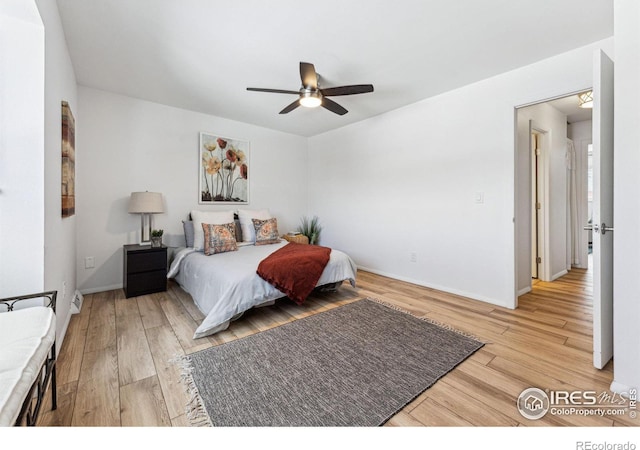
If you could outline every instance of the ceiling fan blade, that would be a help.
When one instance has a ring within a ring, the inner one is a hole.
[[[299,106],[300,106],[299,100],[296,100],[283,109],[279,114],[286,114],[297,108]]]
[[[321,89],[323,96],[336,96],[351,95],[356,94],[369,93],[374,91],[373,85],[369,84],[363,84],[359,85],[355,85],[343,86]]]
[[[266,92],[271,93],[275,93],[292,94],[299,95],[299,91],[284,90],[276,89],[256,88],[248,87],[247,90],[249,91]]]
[[[337,103],[333,101],[328,98],[324,97],[322,100],[322,106],[326,109],[330,110],[330,111],[336,113],[334,114],[342,115],[346,114],[348,111],[343,107]]]
[[[302,84],[304,88],[309,88],[314,90],[317,89],[317,75],[313,64],[304,62],[300,62],[300,73]]]

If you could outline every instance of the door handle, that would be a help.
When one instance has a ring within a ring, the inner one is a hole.
[[[605,223],[603,222],[601,226],[602,234],[603,235],[605,235],[607,231],[614,231],[614,228],[612,227],[607,227]]]

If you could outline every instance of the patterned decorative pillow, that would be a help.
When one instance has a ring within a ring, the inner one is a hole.
[[[242,240],[245,242],[255,243],[256,238],[255,235],[255,229],[251,219],[256,219],[265,220],[273,217],[272,216],[268,209],[256,210],[250,210],[240,209],[238,212],[238,217],[240,224],[242,232]]]
[[[255,245],[261,245],[272,244],[280,242],[280,239],[277,226],[277,222],[276,218],[272,218],[264,220],[252,218],[255,231],[256,239]]]
[[[202,224],[223,224],[232,223],[234,220],[234,213],[232,210],[224,211],[204,211],[192,210],[190,214],[192,218],[194,227],[194,241],[193,248],[196,250],[200,250],[204,249],[204,237]]]
[[[213,254],[233,251],[237,251],[238,247],[237,246],[235,234],[235,224],[232,222],[225,224],[202,224],[204,235],[204,251],[205,255],[213,255]]]
[[[186,221],[182,220],[186,243],[186,247],[193,248],[195,239],[194,228],[194,224],[192,220]],[[239,243],[243,241],[240,223],[238,219],[234,219],[235,227],[235,231],[236,241]]]

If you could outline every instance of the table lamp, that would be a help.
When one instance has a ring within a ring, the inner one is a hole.
[[[145,191],[146,192],[132,192],[129,202],[128,212],[131,213],[141,214],[141,238],[140,245],[151,245],[152,214],[163,213],[164,209],[162,197],[162,193],[158,193]]]

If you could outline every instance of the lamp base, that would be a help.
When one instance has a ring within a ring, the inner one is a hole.
[[[141,246],[151,246],[152,219],[152,215],[147,213],[141,213],[141,240],[139,244]]]

